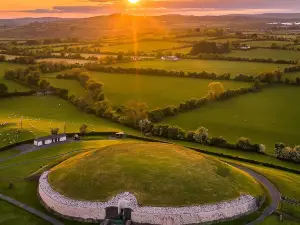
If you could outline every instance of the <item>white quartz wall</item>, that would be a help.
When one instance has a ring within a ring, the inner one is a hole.
[[[213,221],[224,220],[246,214],[256,210],[257,208],[256,199],[249,195],[245,195],[233,200],[216,204],[212,204],[186,207],[139,207],[135,196],[128,192],[122,193],[114,197],[107,202],[99,202],[79,201],[70,199],[54,191],[48,182],[48,172],[44,172],[40,178],[38,191],[41,198],[46,205],[56,212],[62,215],[74,218],[100,220],[105,219],[105,208],[111,206],[130,208],[133,210],[132,215],[132,221],[139,223],[162,224],[189,224]]]

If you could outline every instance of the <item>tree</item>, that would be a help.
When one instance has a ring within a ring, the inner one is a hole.
[[[125,115],[122,117],[121,118],[120,122],[124,124],[133,126],[134,127],[138,127],[138,122],[141,120],[148,119],[147,105],[144,103],[133,101],[129,101],[129,102],[125,104]]]
[[[86,124],[85,124],[81,125],[81,126],[79,130],[81,136],[84,137],[87,131],[88,127]]]
[[[57,135],[59,131],[59,128],[52,128],[50,129],[51,135]]]
[[[204,144],[206,144],[208,140],[208,129],[204,127],[201,127],[197,129],[193,137],[196,141],[196,142]]]
[[[217,82],[213,82],[208,85],[209,90],[208,93],[208,98],[211,99],[215,99],[219,98],[221,94],[225,92],[225,90],[222,84],[223,83]]]
[[[7,87],[4,83],[0,83],[0,94],[3,94],[8,92],[8,88]]]
[[[139,122],[139,126],[141,130],[142,135],[143,134],[151,132],[151,129],[152,131],[154,125],[153,124],[152,122],[147,119],[143,119],[145,120],[140,120]]]

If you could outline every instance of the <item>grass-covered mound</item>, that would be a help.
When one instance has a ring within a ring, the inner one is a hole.
[[[261,192],[260,185],[252,178],[248,176],[244,173],[226,164],[212,158],[176,145],[149,143],[131,143],[119,144],[105,147],[95,151],[84,153],[69,159],[53,168],[49,176],[49,181],[55,190],[62,194],[71,198],[80,200],[105,201],[118,194],[127,191],[132,193],[137,197],[139,204],[143,205],[160,206],[177,206],[210,203],[235,198],[242,194],[250,194],[257,197]]]

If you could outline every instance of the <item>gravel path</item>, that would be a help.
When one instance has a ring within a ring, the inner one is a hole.
[[[242,170],[250,175],[263,184],[268,191],[271,198],[271,203],[264,211],[259,218],[256,219],[256,220],[249,223],[246,225],[254,225],[264,221],[264,219],[272,214],[277,208],[279,204],[281,199],[281,195],[277,188],[265,177],[258,173],[246,167],[237,164],[231,163],[227,163],[237,168]]]
[[[13,205],[23,209],[28,212],[50,223],[50,224],[57,225],[64,225],[64,224],[56,219],[45,214],[27,205],[4,195],[0,194],[0,199]]]

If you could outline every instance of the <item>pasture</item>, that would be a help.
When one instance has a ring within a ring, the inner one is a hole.
[[[25,66],[23,65],[11,63],[4,62],[0,62],[0,83],[4,83],[8,88],[8,92],[13,92],[17,91],[20,92],[25,91],[29,91],[30,89],[19,84],[13,81],[7,80],[4,77],[4,75],[5,71],[9,70],[13,70],[19,68],[24,68]]]
[[[296,96],[300,96],[300,90],[298,87],[284,86],[277,87],[265,89],[261,93],[243,95],[229,100],[211,103],[199,109],[181,114],[175,117],[171,117],[164,120],[163,123],[175,125],[188,130],[194,130],[201,126],[208,128],[210,136],[222,136],[230,142],[235,142],[241,137],[246,137],[251,138],[252,142],[265,144],[267,148],[267,153],[273,154],[275,142],[283,142],[287,144],[294,145],[300,144],[300,139],[299,130],[300,122],[298,119],[300,112],[300,105],[294,102]]]
[[[267,49],[253,49],[247,51],[235,50],[228,54],[225,55],[228,56],[235,57],[248,58],[252,59],[254,58],[258,59],[259,58],[269,59],[270,58],[274,60],[300,60],[300,52],[296,51],[285,50]]]
[[[69,90],[69,95],[74,95],[78,97],[81,97],[85,95],[86,93],[85,89],[82,87],[78,81],[74,80],[59,79],[53,78],[45,78],[52,86],[56,88],[60,88]]]
[[[285,41],[251,41],[243,43],[252,47],[271,47],[273,43],[274,44],[275,44],[279,46],[284,46],[293,44],[293,42]]]
[[[66,132],[78,132],[81,125],[85,123],[88,125],[90,131],[108,131],[131,130],[122,126],[89,114],[84,113],[68,102],[59,98],[52,96],[29,96],[27,97],[20,97],[4,99],[0,100],[0,123],[7,122],[15,123],[18,128],[20,127],[20,119],[23,118],[23,129],[27,130],[35,136],[49,134],[51,127],[59,128],[62,133],[64,130],[64,123],[66,123]]]
[[[138,52],[138,51],[142,52],[146,52],[150,53],[155,51],[164,50],[173,50],[171,49],[182,46],[185,44],[175,42],[167,41],[140,41],[142,42],[126,43],[128,44],[115,45],[105,46],[100,48],[101,52],[125,52],[123,53],[132,52]]]
[[[153,109],[157,107],[164,107],[168,105],[177,105],[184,101],[194,97],[199,98],[203,97],[208,93],[208,84],[215,81],[211,80],[171,77],[163,77],[132,74],[133,75],[125,74],[106,73],[94,72],[89,72],[91,78],[103,83],[105,96],[115,104],[123,104],[130,100],[134,100],[144,102],[148,105],[149,109]],[[234,89],[242,87],[249,87],[252,83],[225,81],[223,83],[225,89]]]
[[[93,60],[79,59],[75,59],[59,58],[45,58],[36,60],[38,62],[50,62],[54,63],[69,64],[80,64],[82,65],[86,63],[91,63],[95,62]]]
[[[293,72],[291,73],[286,73],[285,76],[286,77],[292,80],[295,80],[296,78],[300,78],[300,72]]]
[[[170,61],[157,60],[147,61],[143,61],[124,63],[120,63],[115,65],[116,67],[131,68],[149,68],[158,69],[179,71],[190,72],[200,72],[204,71],[212,73],[220,74],[229,73],[234,76],[242,73],[243,74],[256,76],[264,72],[268,72],[276,70],[279,67],[283,68],[289,66],[287,65],[276,64],[270,63],[265,63],[243,62],[221,61],[215,60],[194,60],[186,59],[188,60]]]

